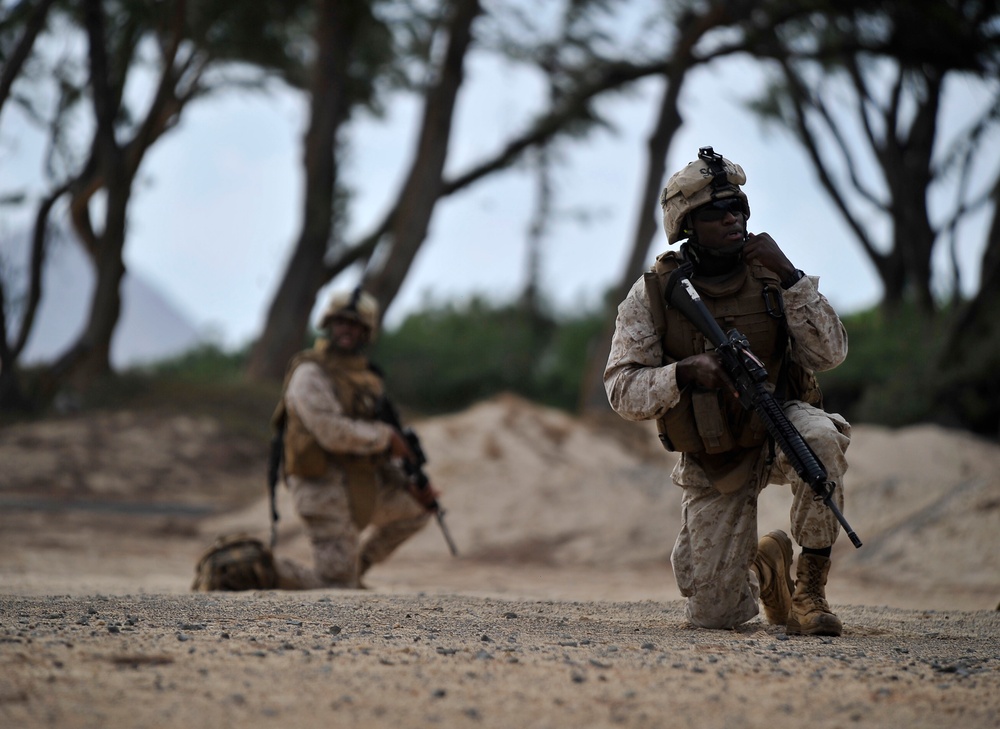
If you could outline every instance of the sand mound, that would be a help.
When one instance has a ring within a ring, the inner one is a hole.
[[[486,564],[531,564],[561,567],[592,567],[611,571],[649,567],[668,569],[670,548],[679,527],[680,492],[668,478],[677,457],[661,449],[649,424],[595,424],[505,394],[458,413],[415,423],[429,457],[428,472],[443,495],[447,522],[466,559]],[[991,608],[1000,597],[1000,554],[995,548],[1000,527],[1000,447],[963,433],[926,425],[896,430],[870,426],[855,426],[849,457],[846,516],[865,544],[857,551],[844,536],[836,545],[838,593],[851,594],[842,581],[848,576],[867,590],[883,590],[912,595],[912,601],[961,591]],[[262,531],[268,520],[263,498],[245,511],[203,523],[203,535],[242,529]],[[761,496],[760,531],[788,527],[788,489],[772,485]],[[443,551],[442,537],[430,527],[405,546],[399,556],[415,560],[439,557]],[[302,555],[306,553],[286,499],[280,502],[283,544]]]

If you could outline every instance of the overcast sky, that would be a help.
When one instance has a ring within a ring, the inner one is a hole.
[[[142,169],[142,181],[133,199],[126,256],[127,268],[152,282],[200,329],[228,347],[242,345],[258,332],[301,222],[301,145],[305,107],[298,96],[277,92],[266,98],[235,94],[187,108],[180,126],[155,146]],[[753,67],[732,60],[700,70],[688,79],[682,99],[685,123],[670,151],[668,174],[695,158],[699,146],[710,145],[745,168],[752,214],[748,225],[753,232],[769,231],[796,266],[821,277],[820,288],[843,313],[869,306],[879,298],[880,287],[869,262],[821,191],[805,157],[783,132],[766,133],[741,106],[760,80]],[[605,104],[619,129],[560,146],[565,163],[557,172],[556,208],[563,212],[552,227],[543,252],[544,294],[563,312],[592,303],[621,274],[634,226],[647,138],[658,101],[659,85],[648,83]],[[432,221],[430,235],[389,315],[390,326],[429,295],[442,301],[479,293],[501,300],[513,297],[524,283],[526,233],[532,212],[534,181],[524,170],[494,176],[440,203]],[[525,124],[540,102],[538,79],[479,58],[469,64],[448,169],[458,170],[485,155]],[[366,231],[382,214],[397,191],[414,135],[415,104],[399,103],[385,120],[359,120],[353,127],[351,155],[342,176],[357,190],[348,239]],[[38,165],[37,148],[9,107],[0,126],[0,193],[14,186],[12,175],[31,176]],[[959,256],[974,274],[982,239],[969,235]],[[0,235],[25,223],[0,207]],[[358,273],[352,270],[334,283],[334,287],[354,287]],[[648,200],[643,214],[657,216],[657,200]],[[667,246],[663,236],[651,248],[649,259]],[[588,212],[586,225],[575,213]]]

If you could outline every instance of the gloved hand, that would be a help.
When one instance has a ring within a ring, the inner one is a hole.
[[[430,511],[436,511],[439,507],[437,500],[440,494],[431,484],[429,480],[424,481],[423,487],[418,483],[416,479],[409,479],[408,484],[408,488],[411,495],[423,506]]]

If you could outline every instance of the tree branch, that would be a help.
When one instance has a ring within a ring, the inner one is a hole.
[[[45,26],[49,11],[55,0],[42,0],[30,13],[24,25],[24,30],[13,49],[0,70],[0,113],[9,95],[14,82],[18,76],[34,45],[36,39]]]

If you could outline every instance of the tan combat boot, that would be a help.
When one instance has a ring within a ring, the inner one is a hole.
[[[794,585],[789,574],[793,556],[791,540],[784,531],[776,530],[767,534],[759,540],[757,554],[751,567],[757,575],[760,586],[760,598],[764,608],[765,617],[770,624],[785,625],[788,620],[792,602],[792,592]]]
[[[825,589],[831,562],[830,558],[812,554],[800,554],[795,571],[797,579],[792,597],[791,611],[787,624],[787,633],[811,635],[840,636],[842,632],[842,624],[838,617],[831,611],[825,596]]]

